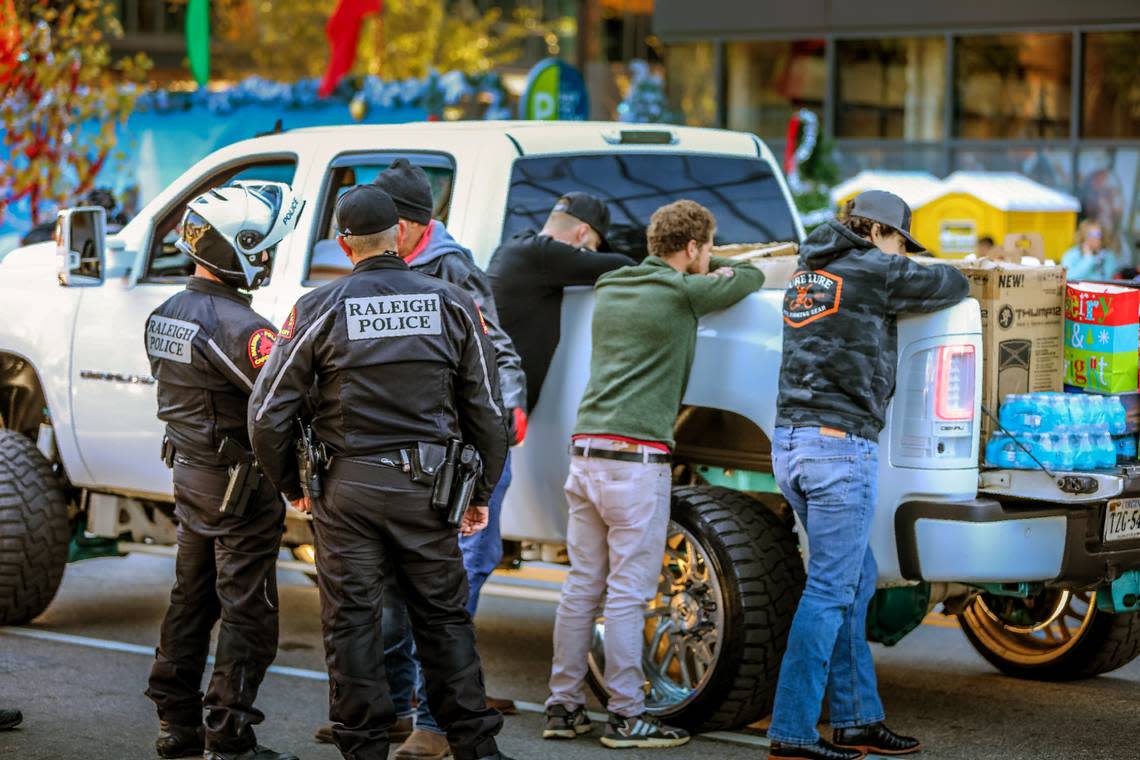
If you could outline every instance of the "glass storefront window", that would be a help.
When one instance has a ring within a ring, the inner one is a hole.
[[[955,39],[955,106],[954,119],[956,136],[966,138],[1064,138],[1070,135],[1072,35],[1067,33],[1029,33],[962,37]]]
[[[1140,137],[1140,81],[1137,77],[1136,59],[1140,48],[1140,31],[1087,33],[1084,37],[1084,63],[1082,132],[1084,137],[1101,138],[1117,137],[1135,139]]]
[[[944,175],[945,154],[940,145],[899,145],[892,147],[860,145],[858,141],[844,141],[837,142],[835,155],[841,179],[847,179],[864,170],[919,171],[926,172],[939,176]]]
[[[808,108],[820,113],[822,109],[827,77],[823,40],[788,41],[730,43],[726,45],[726,84],[727,128],[735,130],[750,131],[765,139],[785,137],[789,118],[799,108]]]
[[[1066,193],[1072,193],[1072,151],[1067,148],[1012,148],[995,146],[991,148],[958,148],[954,153],[951,171],[1017,172],[1037,182]]]
[[[680,114],[684,124],[692,126],[715,126],[717,121],[717,111],[715,77],[715,49],[712,43],[673,44],[666,48],[667,75],[666,80],[667,97],[674,110]]]
[[[1078,171],[1077,194],[1081,204],[1081,216],[1098,220],[1107,234],[1107,245],[1120,254],[1122,266],[1135,266],[1138,260],[1136,255],[1140,249],[1140,197],[1137,192],[1140,187],[1140,149],[1131,147],[1114,148],[1087,148],[1078,152]]]
[[[838,102],[836,110],[836,133],[838,137],[861,138],[901,138],[909,140],[934,140],[943,138],[943,117],[945,82],[945,38],[887,38],[889,39],[837,41]]]

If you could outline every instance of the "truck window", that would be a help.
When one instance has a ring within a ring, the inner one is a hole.
[[[177,225],[181,220],[187,204],[200,194],[213,187],[218,187],[234,180],[257,180],[293,183],[297,166],[296,158],[276,157],[270,160],[262,160],[255,163],[243,163],[224,170],[204,180],[193,187],[181,197],[157,220],[147,259],[147,266],[139,282],[161,283],[166,284],[184,282],[194,271],[194,262],[174,246],[178,236]]]
[[[304,284],[313,285],[335,279],[351,271],[351,265],[336,241],[336,231],[333,224],[333,213],[337,199],[354,186],[372,182],[400,156],[425,170],[431,184],[434,203],[433,218],[445,224],[449,215],[455,169],[454,160],[445,154],[392,153],[343,155],[333,161],[327,174],[319,210],[317,229],[312,246]]]
[[[759,158],[725,156],[622,153],[618,154],[538,156],[518,158],[513,166],[502,239],[530,229],[540,229],[554,204],[564,192],[586,191],[608,201],[612,222],[608,240],[614,249],[639,259],[647,255],[646,231],[650,217],[657,208],[678,199],[690,199],[708,207],[717,219],[716,244],[799,241],[792,213],[770,165]]]

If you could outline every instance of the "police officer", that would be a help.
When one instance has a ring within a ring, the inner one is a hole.
[[[352,273],[302,296],[282,329],[274,352],[250,399],[249,424],[252,442],[267,475],[299,509],[313,511],[334,740],[345,759],[380,760],[388,757],[388,732],[396,717],[383,667],[382,601],[385,577],[393,577],[405,598],[426,673],[428,701],[446,732],[454,760],[501,758],[494,738],[502,724],[501,714],[487,707],[471,618],[466,609],[468,587],[456,531],[432,505],[432,481],[416,463],[451,440],[459,438],[478,449],[485,466],[459,532],[472,535],[487,524],[487,501],[502,469],[507,450],[508,418],[500,398],[493,345],[484,333],[474,301],[457,286],[410,270],[398,253],[398,215],[391,197],[376,185],[361,185],[342,195],[335,208],[339,243],[354,265]],[[323,482],[325,498],[310,501],[302,491],[293,451],[294,421],[317,382],[312,428],[332,456]]]
[[[156,704],[161,726],[155,749],[162,758],[198,754],[214,760],[296,760],[294,756],[258,746],[252,727],[265,718],[253,705],[261,682],[277,651],[278,611],[275,565],[283,528],[284,505],[277,492],[253,467],[245,420],[248,397],[276,338],[271,325],[250,308],[251,297],[241,291],[259,288],[268,274],[275,245],[295,226],[301,207],[288,186],[278,183],[238,183],[205,192],[186,207],[176,247],[194,261],[197,267],[186,288],[162,304],[147,319],[145,341],[153,376],[157,379],[158,417],[167,423],[163,455],[173,472],[178,542],[174,584],[146,694]],[[200,689],[213,626],[221,618],[214,669],[204,701]],[[242,481],[226,501],[232,471]]]

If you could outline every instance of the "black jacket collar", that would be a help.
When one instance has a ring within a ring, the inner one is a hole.
[[[198,276],[191,276],[187,283],[187,290],[203,293],[208,295],[221,297],[249,306],[252,301],[252,295],[240,291],[227,285]]]
[[[378,269],[399,269],[408,270],[409,268],[405,261],[401,257],[394,255],[383,254],[370,257],[356,263],[353,268],[353,273]]]

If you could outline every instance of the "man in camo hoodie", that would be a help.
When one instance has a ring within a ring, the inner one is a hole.
[[[810,760],[858,760],[864,753],[905,754],[922,749],[919,741],[893,733],[886,727],[865,629],[867,606],[876,589],[877,569],[868,538],[877,499],[878,443],[887,404],[894,391],[897,360],[897,315],[938,311],[966,299],[969,288],[964,275],[946,265],[923,266],[904,254],[923,250],[909,234],[910,208],[894,194],[872,190],[855,197],[842,221],[830,221],[811,232],[802,247],[798,267],[785,293],[783,345],[773,456],[776,483],[806,528],[810,552],[807,583],[793,622],[780,673],[769,736],[771,758]],[[833,741],[822,740],[816,728],[826,686],[829,693]]]

